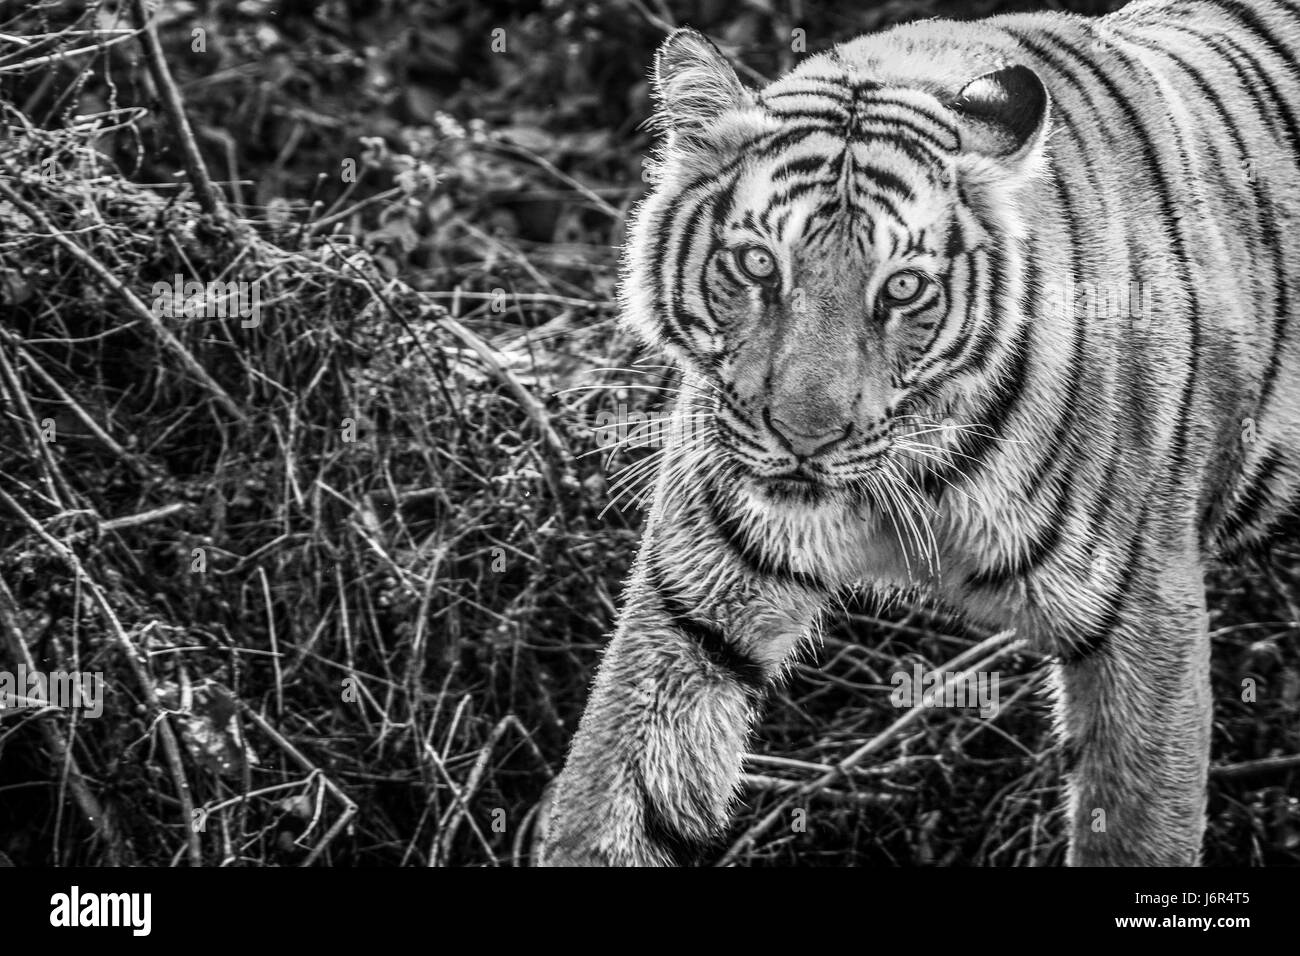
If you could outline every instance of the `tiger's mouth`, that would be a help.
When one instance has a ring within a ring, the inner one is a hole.
[[[755,479],[762,486],[778,490],[789,491],[800,489],[814,489],[825,486],[824,481],[801,470],[788,473],[771,476],[762,476]]]

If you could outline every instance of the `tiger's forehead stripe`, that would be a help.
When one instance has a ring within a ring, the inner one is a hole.
[[[758,159],[778,158],[820,133],[845,144],[853,143],[889,146],[926,171],[932,182],[943,176],[961,145],[954,119],[936,111],[937,101],[924,92],[841,76],[800,79],[776,83],[758,95],[759,106],[778,126],[758,135],[745,144],[745,153]]]
[[[799,207],[801,227],[796,234],[806,242],[836,231],[840,225],[855,230],[854,239],[866,253],[869,237],[877,231],[908,230],[907,206],[916,202],[925,183],[931,178],[924,171],[899,162],[887,144],[848,143],[828,135],[817,135],[806,142],[810,155],[795,155],[770,173],[771,191],[760,224],[772,220],[790,221],[800,200],[812,199],[813,205]]]
[[[903,130],[923,140],[940,154],[953,154],[959,147],[959,137],[953,119],[936,112],[934,98],[916,90],[886,87],[875,83],[859,83],[851,86],[845,79],[840,85],[826,84],[815,88],[771,89],[759,95],[759,102],[767,112],[784,123],[806,123],[840,129],[846,138],[867,136],[874,132]]]
[[[845,239],[869,256],[874,235],[884,236],[895,250],[901,246],[917,252],[919,244],[908,230],[907,205],[915,203],[923,184],[936,185],[944,178],[960,142],[953,119],[939,114],[934,98],[920,92],[840,75],[777,83],[759,95],[759,106],[780,125],[759,135],[745,150],[757,162],[771,160],[780,164],[766,173],[770,184],[758,226],[763,230],[779,221],[781,238],[814,244]],[[812,208],[799,206],[803,200],[822,197]],[[785,232],[799,208],[802,213],[793,230]]]

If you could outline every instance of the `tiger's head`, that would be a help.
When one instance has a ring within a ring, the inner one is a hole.
[[[911,56],[894,58],[915,65],[916,41],[870,38],[812,59],[757,93],[746,88],[723,55],[700,33],[679,29],[661,46],[652,79],[665,134],[654,167],[654,188],[637,212],[627,247],[621,295],[625,316],[647,341],[666,350],[681,366],[693,408],[709,419],[708,442],[763,497],[796,502],[870,496],[871,476],[904,454],[922,461],[941,449],[937,421],[980,397],[979,373],[987,374],[1006,309],[1018,296],[1019,279],[1001,273],[1017,239],[1007,220],[1017,189],[1042,167],[1050,100],[1035,72],[1015,64],[982,71],[936,52],[934,72],[913,78],[890,75],[889,42],[907,44]]]

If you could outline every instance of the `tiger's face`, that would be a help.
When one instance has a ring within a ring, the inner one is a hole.
[[[687,37],[661,52],[655,81],[670,131],[658,166],[658,182],[634,221],[622,291],[625,313],[648,340],[666,348],[681,365],[693,415],[711,422],[706,439],[758,493],[770,499],[814,503],[870,497],[876,473],[933,457],[929,438],[961,389],[961,366],[976,348],[989,285],[987,260],[1000,252],[970,191],[1005,188],[1028,173],[1043,139],[1048,98],[1036,75],[1016,66],[978,77],[945,100],[938,91],[888,84],[846,70],[833,60],[811,62],[758,94],[749,92],[709,41]]]
[[[947,292],[956,195],[948,158],[935,155],[933,164],[902,170],[890,146],[848,142],[834,133],[810,135],[796,152],[750,161],[738,175],[730,214],[715,223],[714,238],[682,272],[700,278],[699,298],[712,328],[705,350],[697,354],[714,423],[717,445],[765,495],[782,498],[819,499],[825,492],[858,490],[892,453],[914,373],[947,317],[952,297]],[[889,175],[866,184],[861,170],[894,170]]]

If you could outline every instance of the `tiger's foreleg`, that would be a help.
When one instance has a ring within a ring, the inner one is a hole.
[[[1069,783],[1070,844],[1069,861],[1072,865],[1197,865],[1205,823],[1205,798],[1212,712],[1209,681],[1209,643],[1205,620],[1203,587],[1199,570],[1178,576],[1171,572],[1164,580],[1134,581],[1114,626],[1104,634],[1095,649],[1080,660],[1058,666],[1060,729],[1074,764]]]
[[[790,653],[812,630],[822,597],[798,584],[769,581],[742,572],[736,556],[701,526],[684,526],[680,513],[671,524],[652,515],[613,640],[605,653],[563,772],[557,780],[539,859],[543,865],[678,865],[689,862],[724,828],[740,773],[743,750],[765,688],[777,677]]]

